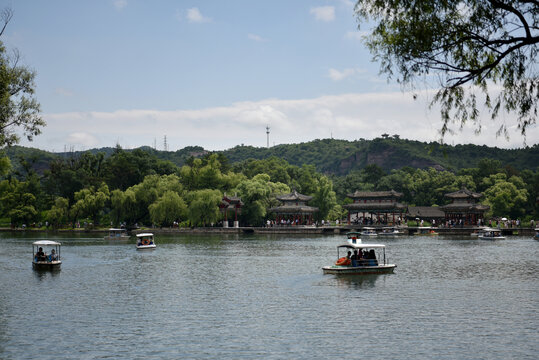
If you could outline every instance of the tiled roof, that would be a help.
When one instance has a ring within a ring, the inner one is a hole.
[[[465,188],[462,188],[461,190],[454,192],[445,194],[445,196],[451,198],[455,199],[470,198],[479,199],[482,195],[483,194],[473,192]]]
[[[319,210],[317,207],[313,207],[304,205],[298,206],[285,205],[281,206],[275,207],[269,209],[268,211],[270,212],[279,213],[290,213],[294,214],[301,213],[313,213],[318,211]]]
[[[277,199],[281,201],[298,201],[296,200],[303,201],[308,201],[312,199],[312,196],[309,196],[301,194],[294,190],[292,193],[281,195],[276,196]]]
[[[409,206],[408,209],[407,215],[408,217],[412,217],[437,218],[444,218],[446,214],[442,211],[440,207],[422,206]]]
[[[375,192],[363,191],[357,191],[353,193],[347,194],[348,197],[353,198],[396,198],[401,197],[404,195],[401,193],[391,190],[389,191],[381,191]]]
[[[343,205],[343,208],[350,210],[361,211],[373,211],[377,210],[378,211],[382,210],[387,211],[401,211],[406,210],[406,205],[395,202],[390,203],[354,203]]]

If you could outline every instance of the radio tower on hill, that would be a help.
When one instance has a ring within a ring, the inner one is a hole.
[[[270,128],[268,124],[266,127],[267,141],[267,148],[269,148],[269,138],[270,130],[269,132]]]

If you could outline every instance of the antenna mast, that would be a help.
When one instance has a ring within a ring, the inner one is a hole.
[[[269,138],[270,130],[269,132],[270,128],[268,124],[266,127],[267,141],[267,148],[271,147],[269,145]]]

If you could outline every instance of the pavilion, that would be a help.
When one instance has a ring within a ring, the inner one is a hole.
[[[342,206],[348,210],[348,224],[351,224],[353,214],[355,214],[357,218],[361,212],[362,216],[365,220],[369,215],[372,224],[379,221],[385,224],[391,224],[395,225],[397,223],[396,218],[403,220],[403,216],[406,212],[407,206],[396,201],[404,194],[391,190],[389,191],[383,191],[373,192],[365,191],[363,192],[359,191],[346,195],[353,200],[353,203]],[[376,219],[372,218],[376,215]]]
[[[279,224],[283,221],[291,224],[306,225],[313,225],[313,214],[319,210],[317,207],[308,206],[307,202],[311,200],[312,196],[303,195],[294,190],[292,193],[276,196],[276,199],[282,202],[282,204],[276,207],[270,208],[269,212],[275,213],[276,217],[276,223]]]
[[[478,199],[482,197],[482,194],[473,192],[463,187],[461,190],[454,192],[445,194],[445,197],[452,199],[452,203],[439,207],[445,214],[446,221],[454,220],[457,223],[461,223],[464,225],[478,225],[479,222],[484,223],[484,213],[490,209],[490,206],[477,203]]]
[[[228,227],[229,223],[228,222],[228,212],[233,211],[234,213],[234,227],[239,227],[239,223],[238,216],[241,212],[241,208],[244,204],[239,197],[235,197],[229,196],[225,193],[219,205],[220,211],[224,213],[223,227]]]

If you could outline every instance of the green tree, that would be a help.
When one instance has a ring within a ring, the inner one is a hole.
[[[290,188],[285,184],[279,183],[274,183],[270,181],[270,176],[266,174],[257,174],[251,179],[246,179],[239,184],[234,191],[236,193],[240,196],[244,204],[242,208],[241,219],[243,223],[255,226],[260,226],[266,217],[268,208],[277,205],[275,198],[275,195],[282,194],[290,192]]]
[[[142,182],[147,175],[161,175],[174,173],[178,170],[176,166],[167,161],[159,160],[153,155],[141,149],[136,149],[132,151],[125,151],[118,145],[114,152],[110,157],[106,159],[103,165],[104,171],[104,175],[106,182],[111,189],[117,189],[124,190]],[[167,173],[159,173],[159,171],[167,171]]]
[[[192,225],[197,226],[205,226],[218,221],[220,215],[218,206],[222,199],[222,193],[218,190],[202,189],[204,190],[199,190],[193,191],[187,194],[188,205],[188,218]]]
[[[136,223],[139,219],[137,215],[139,213],[138,208],[135,191],[131,188],[123,192],[117,189],[112,191],[110,199],[111,201],[111,213],[110,213],[112,222],[117,226],[125,222],[128,225],[132,225]]]
[[[490,185],[484,193],[485,197],[484,203],[485,203],[491,207],[492,216],[500,217],[505,216],[515,219],[525,215],[525,205],[527,201],[528,192],[525,188],[524,182],[518,177],[513,176],[509,179],[506,179],[506,175],[502,173],[493,175],[483,181]]]
[[[168,190],[155,202],[149,206],[150,217],[153,223],[159,226],[172,226],[175,221],[178,221],[186,215],[187,211],[187,206],[182,198],[175,191]]]
[[[313,206],[318,207],[319,211],[314,214],[315,220],[321,221],[323,219],[327,219],[330,212],[333,210],[333,215],[339,214],[339,210],[334,208],[337,206],[336,195],[333,189],[333,185],[331,181],[325,176],[321,176],[316,186],[316,189],[313,195],[313,199],[308,203]]]
[[[0,177],[2,177],[8,174],[11,169],[11,163],[8,157],[1,153],[0,154]]]
[[[71,211],[71,215],[73,219],[73,226],[79,217],[87,217],[91,219],[95,225],[99,224],[99,215],[104,209],[106,203],[109,199],[110,195],[108,187],[104,182],[98,189],[92,187],[83,189],[75,193],[75,202],[72,207]]]
[[[36,209],[36,196],[30,192],[29,186],[29,182],[22,182],[14,178],[10,180],[5,180],[0,183],[0,209],[3,214],[9,216],[13,225],[18,226],[24,224],[29,224],[37,220],[38,211]]]
[[[61,225],[66,223],[68,218],[69,212],[69,203],[67,199],[61,197],[57,197],[54,204],[48,212],[47,210],[46,219],[48,222],[54,229],[58,229]]]
[[[397,76],[398,82],[415,88],[416,79],[438,79],[440,88],[432,101],[440,104],[443,123],[442,136],[447,131],[452,120],[461,124],[471,119],[480,131],[477,91],[484,95],[484,106],[494,119],[501,109],[517,114],[519,127],[524,135],[527,127],[536,122],[539,93],[539,80],[536,63],[539,40],[539,7],[536,1],[465,0],[458,1],[358,0],[355,9],[359,20],[371,25],[370,20],[375,20],[375,25],[366,42],[375,59],[381,61],[381,70],[390,77]],[[493,100],[488,86],[502,87],[500,93]],[[498,131],[507,133],[505,122]]]
[[[20,58],[19,52],[15,51],[12,56],[9,56],[5,47],[0,40],[0,147],[9,146],[18,143],[20,139],[16,130],[21,130],[28,140],[41,133],[41,129],[45,124],[44,120],[39,116],[40,110],[40,105],[34,97],[34,83],[35,73],[26,67],[19,64]],[[13,15],[13,11],[9,8],[5,8],[0,14],[0,25],[2,28],[0,31],[0,38],[3,34]]]

